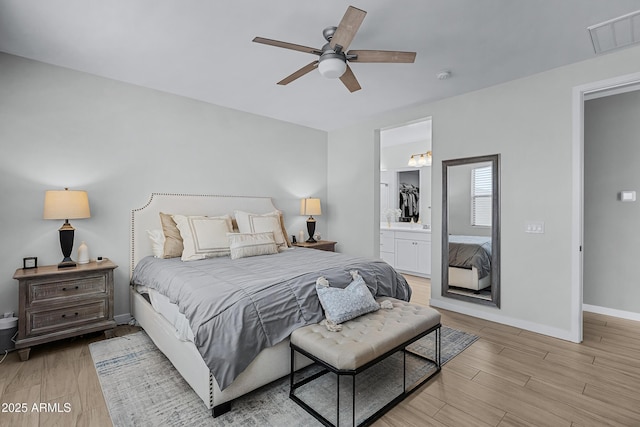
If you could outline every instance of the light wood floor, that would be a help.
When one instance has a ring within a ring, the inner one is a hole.
[[[375,424],[379,427],[396,426],[447,426],[451,427],[486,426],[640,426],[640,323],[585,312],[584,343],[576,344],[454,313],[441,310],[444,325],[476,334],[481,338],[446,365],[434,380],[392,410]],[[0,412],[0,426],[107,426],[111,424],[88,348],[90,342],[103,339],[102,334],[35,347],[28,362],[20,362],[17,354],[13,351],[0,366],[0,404],[28,403],[28,412],[24,414]],[[407,276],[414,291],[412,301],[419,304],[428,304],[430,282],[426,279]],[[56,404],[64,411],[64,402],[72,405],[69,413],[40,413],[32,411],[32,404],[42,402]],[[137,329],[121,325],[116,331],[116,335],[124,335]]]
[[[640,426],[640,322],[584,312],[584,342],[577,344],[439,309],[444,325],[478,335],[480,339],[443,367],[441,374],[420,391],[397,406],[374,425],[379,426],[498,426],[502,427],[529,426]],[[411,301],[420,304],[429,304],[430,280],[406,276],[414,291]]]

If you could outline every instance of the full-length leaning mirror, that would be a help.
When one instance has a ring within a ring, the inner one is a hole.
[[[442,295],[471,302],[500,307],[500,154],[443,161],[443,179],[442,268]]]

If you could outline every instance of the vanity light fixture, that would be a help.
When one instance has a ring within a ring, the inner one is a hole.
[[[430,166],[432,163],[432,151],[427,151],[429,152],[416,154],[412,154],[408,162],[408,166],[415,167]]]

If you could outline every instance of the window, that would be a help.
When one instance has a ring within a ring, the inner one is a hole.
[[[490,227],[492,222],[492,169],[491,165],[472,169],[471,178],[471,226]]]

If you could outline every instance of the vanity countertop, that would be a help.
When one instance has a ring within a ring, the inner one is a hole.
[[[390,228],[387,223],[380,223],[380,230],[400,231],[415,232],[422,233],[426,233],[431,234],[431,228],[427,229],[423,228],[423,224],[399,223],[391,223]]]

